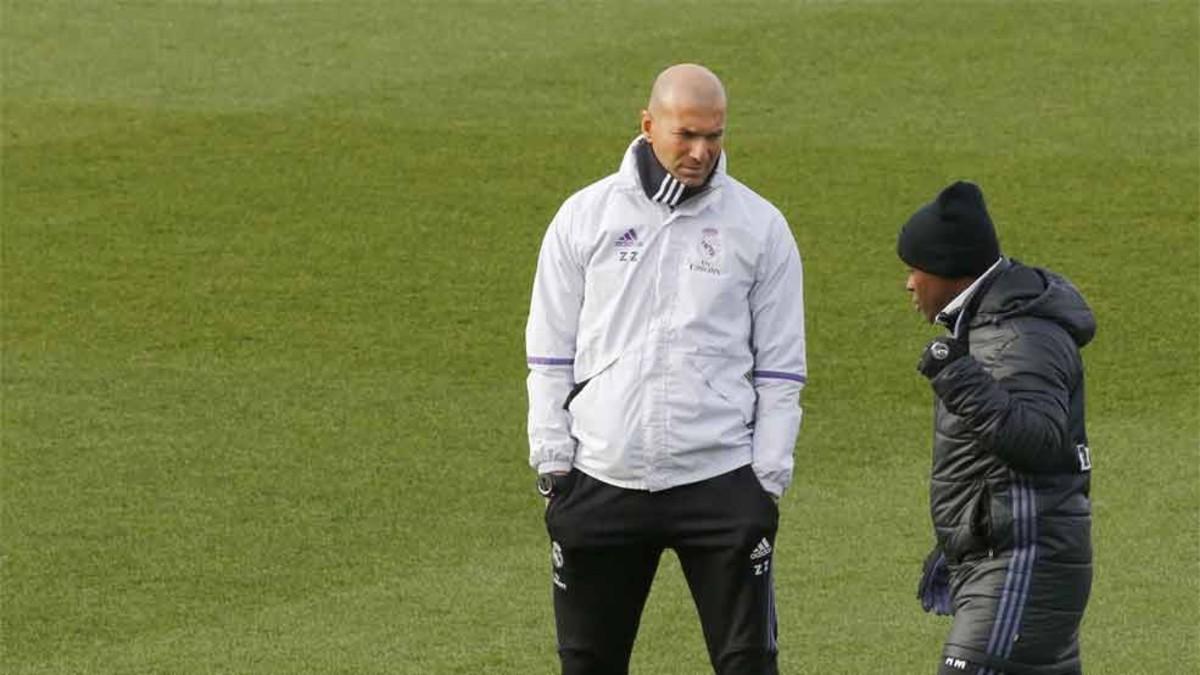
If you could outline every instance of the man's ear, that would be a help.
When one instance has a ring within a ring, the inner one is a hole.
[[[641,132],[643,137],[650,143],[651,131],[653,121],[648,110],[643,110],[641,114]]]

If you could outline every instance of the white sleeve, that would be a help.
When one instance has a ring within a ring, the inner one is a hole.
[[[801,422],[800,393],[807,380],[802,266],[798,248],[787,224],[780,215],[773,228],[750,298],[752,322],[752,349],[755,355],[754,384],[757,394],[754,429],[752,466],[763,487],[772,494],[781,495],[791,482],[793,470],[793,453]]]
[[[526,349],[529,371],[527,387],[529,401],[528,432],[530,447],[530,465],[540,473],[571,470],[577,441],[570,435],[570,415],[563,406],[574,383],[573,369],[577,329],[584,291],[584,270],[570,244],[571,210],[569,200],[558,212],[545,234],[538,259],[526,332]]]

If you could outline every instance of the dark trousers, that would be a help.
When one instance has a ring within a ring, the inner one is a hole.
[[[777,626],[774,601],[772,560],[778,521],[778,509],[748,466],[701,482],[655,493],[613,487],[576,470],[566,490],[551,500],[545,515],[551,542],[554,603],[559,651],[564,675],[626,674],[642,611],[663,549],[675,550],[697,608],[713,669],[721,675],[772,675],[776,674]]]

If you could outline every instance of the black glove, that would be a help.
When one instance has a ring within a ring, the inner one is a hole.
[[[969,350],[967,344],[949,336],[944,336],[933,339],[926,347],[916,369],[923,375],[930,379],[934,378],[950,363],[968,354]]]
[[[939,546],[935,547],[925,559],[923,565],[923,571],[918,587],[917,597],[921,602],[923,609],[927,612],[931,611],[937,615],[949,615],[954,614],[949,584],[949,572],[945,557]]]

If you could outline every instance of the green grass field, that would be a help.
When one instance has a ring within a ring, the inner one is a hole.
[[[730,95],[729,169],[779,206],[791,222],[805,259],[810,372],[794,487],[785,498],[777,556],[783,673],[931,674],[948,621],[922,614],[912,592],[930,537],[926,508],[931,396],[913,366],[931,332],[909,308],[893,237],[907,215],[955,177],[982,183],[1007,254],[1062,271],[1084,290],[1099,317],[1099,338],[1086,351],[1094,473],[1096,582],[1082,637],[1088,674],[1188,673],[1200,669],[1200,15],[1196,2],[614,2],[0,1],[3,46],[0,538],[0,670],[6,673],[555,673],[547,539],[526,459],[523,331],[536,251],[546,224],[566,195],[615,169],[655,73],[674,61],[702,61],[724,78]],[[697,621],[674,557],[665,557],[634,654],[634,673],[692,674],[708,669]]]

